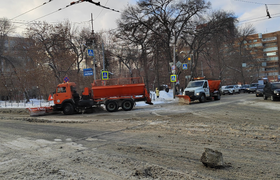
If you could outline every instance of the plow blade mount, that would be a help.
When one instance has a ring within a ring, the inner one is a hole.
[[[189,96],[185,95],[180,95],[176,96],[179,98],[179,103],[186,104],[190,104],[191,100]]]
[[[51,107],[35,107],[31,108],[26,108],[29,110],[30,116],[37,116],[41,115],[50,114],[53,112],[53,108]]]

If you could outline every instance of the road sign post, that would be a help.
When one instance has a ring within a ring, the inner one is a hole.
[[[67,76],[65,77],[64,78],[64,82],[67,82],[65,83],[69,82],[69,78]]]
[[[175,83],[177,78],[176,79],[176,75],[171,75],[170,77],[170,81],[174,83]]]
[[[94,56],[94,52],[93,49],[88,49],[88,55],[90,56]]]
[[[109,75],[108,71],[102,71],[102,80],[108,80],[109,79]]]
[[[183,63],[182,65],[182,69],[185,70],[189,69],[188,68],[188,64],[187,63]]]
[[[91,68],[86,68],[88,69],[83,69],[84,76],[92,76],[93,74],[93,69]]]

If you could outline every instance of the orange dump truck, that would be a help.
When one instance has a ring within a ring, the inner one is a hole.
[[[212,100],[212,99],[216,100],[220,100],[221,97],[219,89],[220,87],[220,80],[206,80],[198,78],[193,81],[190,81],[187,86],[184,90],[183,95],[179,95],[178,98],[179,98],[179,102],[187,103],[188,104],[192,101],[199,100],[199,102],[205,102],[207,99]]]
[[[148,104],[152,104],[151,100],[145,86],[144,82],[142,78],[126,78],[124,79],[112,79],[104,81],[102,80],[98,80],[92,83],[92,87],[85,87],[81,95],[77,94],[76,89],[76,83],[72,82],[63,83],[58,85],[54,94],[53,95],[54,106],[50,107],[38,108],[29,108],[30,113],[36,115],[40,114],[40,109],[46,113],[50,112],[51,110],[56,111],[63,111],[64,114],[68,115],[79,112],[86,111],[92,111],[94,107],[97,107],[104,103],[107,111],[112,112],[117,111],[121,107],[125,111],[130,111],[134,106],[136,101],[144,101]]]

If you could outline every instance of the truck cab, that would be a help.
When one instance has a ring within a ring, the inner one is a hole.
[[[207,80],[199,80],[195,81],[190,81],[187,86],[184,90],[183,95],[188,95],[192,101],[197,100],[201,101],[199,102],[203,102],[207,99],[206,98],[210,96],[209,85]]]
[[[53,95],[54,105],[55,103],[54,109],[58,111],[61,110],[63,110],[64,114],[72,114],[71,112],[75,111],[74,110],[74,106],[72,105],[76,103],[75,102],[73,96],[74,93],[76,89],[76,84],[72,82],[63,83],[58,85],[54,94]]]
[[[220,80],[196,80],[194,81],[190,81],[187,86],[184,90],[183,95],[189,96],[189,97],[191,101],[198,100],[201,102],[205,102],[207,98],[208,99],[212,99],[213,96],[215,100],[220,100],[220,91],[219,93]]]

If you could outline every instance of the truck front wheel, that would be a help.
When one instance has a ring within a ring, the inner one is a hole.
[[[200,104],[201,103],[205,102],[205,95],[203,94],[201,94],[199,100]]]
[[[69,103],[65,104],[65,105],[63,109],[63,113],[66,115],[70,115],[73,114],[74,110],[73,105]]]
[[[112,112],[117,111],[118,107],[116,102],[114,101],[110,101],[106,103],[106,109],[108,112]]]
[[[130,111],[133,107],[133,102],[130,100],[124,100],[122,103],[122,109],[125,111]]]

